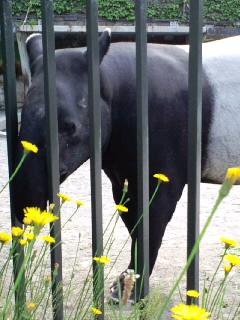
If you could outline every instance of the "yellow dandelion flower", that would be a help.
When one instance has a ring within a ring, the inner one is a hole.
[[[29,311],[33,311],[37,308],[38,304],[33,302],[29,302],[28,304],[27,302],[27,310]]]
[[[234,184],[238,181],[240,180],[240,167],[235,167],[231,168],[228,168],[225,178],[224,182],[221,187],[219,191],[219,195],[221,199],[222,198],[226,197],[229,193],[233,185]]]
[[[46,211],[42,211],[38,208],[34,207],[26,207],[24,210],[25,217],[24,218],[23,222],[26,224],[32,224],[41,228],[46,225],[55,221],[59,218],[51,213]]]
[[[26,238],[26,240],[31,241],[35,239],[35,234],[31,233],[24,232],[23,235],[24,238]]]
[[[76,203],[77,207],[79,207],[84,205],[86,204],[82,201],[78,200],[72,200]]]
[[[93,307],[92,306],[91,311],[94,315],[101,315],[102,313],[102,311],[100,309]]]
[[[198,291],[194,290],[188,290],[187,292],[187,296],[194,298],[198,298],[200,295],[200,293]]]
[[[97,262],[105,265],[106,264],[107,264],[111,262],[111,259],[106,256],[102,256],[98,257],[94,257],[93,260]]]
[[[154,173],[153,177],[158,179],[159,181],[168,183],[170,180],[166,175],[159,173],[155,174]]]
[[[27,245],[28,241],[25,239],[20,239],[19,241],[20,245],[24,246]]]
[[[225,248],[228,249],[230,247],[236,247],[238,244],[239,243],[235,240],[223,237],[220,238],[221,242],[225,244]]]
[[[225,260],[227,260],[231,265],[232,266],[240,266],[240,257],[235,255],[225,255]]]
[[[24,213],[24,221],[23,219],[24,224],[25,224],[29,225],[33,223],[33,218],[36,217],[40,216],[41,214],[41,209],[36,207],[27,207],[23,209]]]
[[[128,212],[128,208],[126,206],[119,204],[115,206],[117,208],[115,209],[122,213],[124,213]]]
[[[232,168],[228,168],[226,175],[225,180],[227,180],[231,182],[233,184],[240,180],[240,167],[234,167]]]
[[[232,265],[224,265],[224,270],[225,274],[226,274],[230,273],[232,269]]]
[[[21,143],[23,147],[25,152],[29,153],[30,152],[37,153],[38,151],[38,147],[34,144],[31,143],[27,141],[21,141]]]
[[[23,236],[21,235],[25,232],[24,231],[22,228],[18,227],[12,227],[12,236],[17,237]]]
[[[48,243],[55,243],[56,242],[55,238],[48,235],[45,235],[44,237],[43,235],[41,239]]]
[[[210,319],[210,313],[206,311],[207,310],[196,305],[190,305],[181,304],[174,306],[171,310],[172,314],[172,318],[179,320],[206,320]]]
[[[0,232],[0,243],[2,244],[6,244],[12,240],[12,236],[10,234],[2,232]]]
[[[57,196],[61,199],[63,203],[67,201],[72,201],[74,200],[70,197],[62,193],[58,193]]]

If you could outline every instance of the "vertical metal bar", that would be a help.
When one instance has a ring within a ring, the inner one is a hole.
[[[0,3],[0,21],[1,33],[2,51],[4,70],[4,92],[5,102],[6,118],[7,140],[8,157],[9,177],[11,176],[14,170],[16,157],[17,145],[18,128],[17,109],[16,86],[15,59],[14,39],[11,6],[11,1],[7,0],[2,0]],[[14,199],[14,192],[12,184],[9,185],[10,197],[11,219],[12,226],[21,226],[18,221],[15,214]],[[14,275],[14,279],[16,279],[18,273],[23,259],[23,249],[18,247],[16,250],[18,254],[13,260]],[[21,305],[25,302],[24,276],[19,291],[15,292],[16,305]]]
[[[55,213],[59,212],[59,200],[57,196],[59,189],[59,156],[58,133],[58,123],[56,97],[56,75],[55,52],[55,44],[53,12],[53,0],[41,0],[42,8],[42,21],[43,43],[43,54],[44,76],[45,111],[46,115],[47,133],[47,151],[48,173],[48,185],[49,197],[50,203],[55,203]],[[58,270],[57,275],[54,279],[52,292],[53,294],[53,307],[54,319],[57,320],[63,319],[63,301],[62,278],[62,261],[61,238],[61,222],[59,218],[51,227],[51,234],[56,240],[57,245],[51,253],[51,264],[52,274],[57,265]]]
[[[202,126],[202,23],[203,5],[202,0],[190,0],[190,42],[189,65],[189,97],[188,120],[188,234],[187,238],[188,240],[187,251],[188,257],[199,234],[199,219],[200,197],[201,165],[201,148]],[[189,269],[187,276],[187,288],[198,290],[199,288],[199,254],[197,254]]]
[[[137,137],[138,179],[138,219],[142,214],[143,216],[142,222],[139,224],[137,232],[137,273],[141,274],[141,279],[137,283],[136,292],[137,298],[142,298],[148,294],[149,288],[149,165],[148,136],[148,87],[147,64],[147,39],[146,16],[147,7],[146,0],[140,0],[135,2],[136,26],[136,74],[137,96]]]
[[[100,101],[100,85],[99,62],[98,24],[98,10],[97,1],[93,0],[89,0],[87,3],[87,29],[88,63],[88,98],[90,127],[90,145],[91,183],[91,194],[92,216],[92,248],[93,256],[97,255],[98,256],[102,255],[103,251],[103,241],[102,218],[102,194],[101,171],[102,164],[101,143],[101,111],[99,103]],[[94,262],[93,269],[93,277],[94,303],[96,307],[100,308],[103,313],[104,305],[104,277],[103,268]],[[104,319],[103,315],[97,318],[100,319]]]

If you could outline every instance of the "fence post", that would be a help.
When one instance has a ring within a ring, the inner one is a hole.
[[[10,177],[14,170],[15,166],[17,146],[18,126],[17,109],[16,86],[15,59],[14,39],[11,6],[11,1],[7,0],[2,0],[0,3],[0,23],[1,31],[2,51],[4,70],[4,93],[5,101],[6,119],[7,141],[8,158],[9,176]],[[14,280],[16,280],[19,271],[24,257],[23,248],[18,246],[16,249],[17,257],[15,254],[13,260]],[[21,226],[15,215],[14,198],[14,190],[11,182],[9,186],[10,198],[11,222],[12,226]],[[24,304],[25,300],[25,282],[23,276],[21,283],[15,293],[16,304],[20,306]]]
[[[53,0],[41,0],[42,6],[42,22],[43,44],[44,85],[45,107],[47,130],[47,151],[48,173],[48,180],[49,202],[55,204],[54,211],[55,213],[59,213],[59,198],[56,196],[59,191],[59,156],[58,133],[58,123],[56,99],[56,76],[55,53],[55,39],[54,30],[53,7]],[[51,253],[51,266],[52,274],[57,265],[58,272],[56,276],[53,280],[52,296],[53,306],[54,320],[63,320],[63,299],[62,276],[62,261],[61,238],[61,223],[60,218],[55,223],[51,225],[51,234],[56,240],[56,244],[54,244],[54,249]]]
[[[135,2],[136,28],[136,65],[137,109],[137,155],[138,179],[137,177],[138,185],[138,219],[143,215],[142,220],[137,229],[137,271],[140,275],[140,279],[137,281],[136,290],[136,298],[139,299],[147,295],[149,290],[149,162],[148,139],[148,93],[147,58],[147,30],[146,26],[147,8],[146,0],[140,0]]]
[[[201,165],[201,149],[202,127],[202,23],[203,5],[202,0],[190,0],[190,41],[189,64],[189,81],[188,122],[188,224],[187,247],[188,257],[199,234],[199,220],[200,198]],[[197,254],[188,271],[187,278],[187,288],[198,290],[199,288],[199,254]]]
[[[99,106],[100,98],[100,85],[99,62],[98,24],[98,8],[96,0],[87,0],[87,42],[88,64],[88,99],[90,128],[90,159],[91,181],[91,195],[92,217],[92,250],[93,256],[101,256],[103,252],[103,241],[102,218],[102,191],[101,170],[102,166],[101,125],[101,110]],[[94,306],[100,309],[104,313],[104,273],[102,265],[93,262],[93,300]],[[101,314],[97,319],[103,319],[105,315]]]

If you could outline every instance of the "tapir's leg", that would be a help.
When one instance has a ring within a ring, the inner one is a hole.
[[[177,174],[172,172],[171,176],[174,177],[169,183],[162,183],[150,207],[149,218],[149,261],[150,275],[153,269],[167,224],[173,215],[177,202],[181,196],[183,188],[186,182],[186,180],[182,177],[177,178]],[[138,220],[137,214],[137,184],[136,179],[132,177],[128,177],[129,185],[127,196],[131,199],[127,204],[129,211],[121,215],[121,217],[127,228],[132,238],[131,253],[131,260],[128,267],[130,269],[135,269],[135,245],[137,232],[135,227]],[[124,179],[118,179],[111,174],[111,177],[113,192],[115,202],[119,203],[122,193]],[[111,288],[111,294],[113,302],[118,300],[118,282],[115,282]],[[149,177],[150,198],[153,193],[157,184],[157,180],[151,176]]]
[[[171,218],[174,212],[178,201],[181,196],[184,184],[176,186],[171,186],[170,184],[175,182],[169,182],[169,185],[163,183],[160,187],[158,194],[153,201],[150,208],[149,217],[149,226],[150,230],[149,237],[149,270],[151,275],[158,253],[158,251],[161,245],[163,236],[167,225]]]
[[[181,196],[183,188],[186,182],[182,177],[177,178],[177,174],[175,172],[169,183],[162,183],[150,207],[149,214],[149,260],[150,274],[154,266],[166,227],[175,210],[177,202]],[[128,267],[134,270],[135,260],[134,262],[135,252],[135,245],[137,232],[136,224],[138,219],[137,214],[137,183],[134,177],[128,177],[129,185],[127,196],[130,200],[127,204],[129,211],[121,215],[121,217],[129,232],[132,238],[131,253],[131,260]],[[121,199],[124,180],[117,175],[109,172],[106,172],[112,183],[113,196],[116,203],[119,203],[120,199]],[[157,184],[157,180],[150,175],[149,180],[150,198],[153,193]]]
[[[168,183],[162,183],[150,207],[149,214],[149,259],[150,275],[154,266],[166,227],[172,216],[175,210],[177,202],[181,196],[183,188],[185,183],[179,181],[171,181]],[[129,186],[129,191],[128,196],[130,197],[130,201],[128,204],[129,212],[121,215],[122,218],[132,238],[131,257],[129,268],[134,269],[135,261],[134,262],[135,254],[136,229],[132,232],[136,224],[138,219],[136,214],[137,210],[136,194],[137,191],[135,183],[131,184],[131,180]],[[150,196],[152,195],[157,184],[157,180],[151,177],[150,178]]]

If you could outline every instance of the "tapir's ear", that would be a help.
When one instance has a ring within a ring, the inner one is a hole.
[[[31,72],[32,70],[32,65],[36,58],[42,54],[43,53],[42,42],[42,35],[40,34],[33,34],[29,36],[26,41],[26,46],[29,59],[29,61]]]
[[[111,40],[111,30],[110,28],[106,28],[102,33],[99,38],[99,57],[100,65],[104,57],[108,51],[108,50],[110,46]],[[87,51],[85,51],[84,54],[87,59]]]
[[[106,28],[102,33],[100,37],[99,38],[99,54],[100,64],[103,58],[107,53],[110,46],[111,40],[111,30],[110,28]]]

